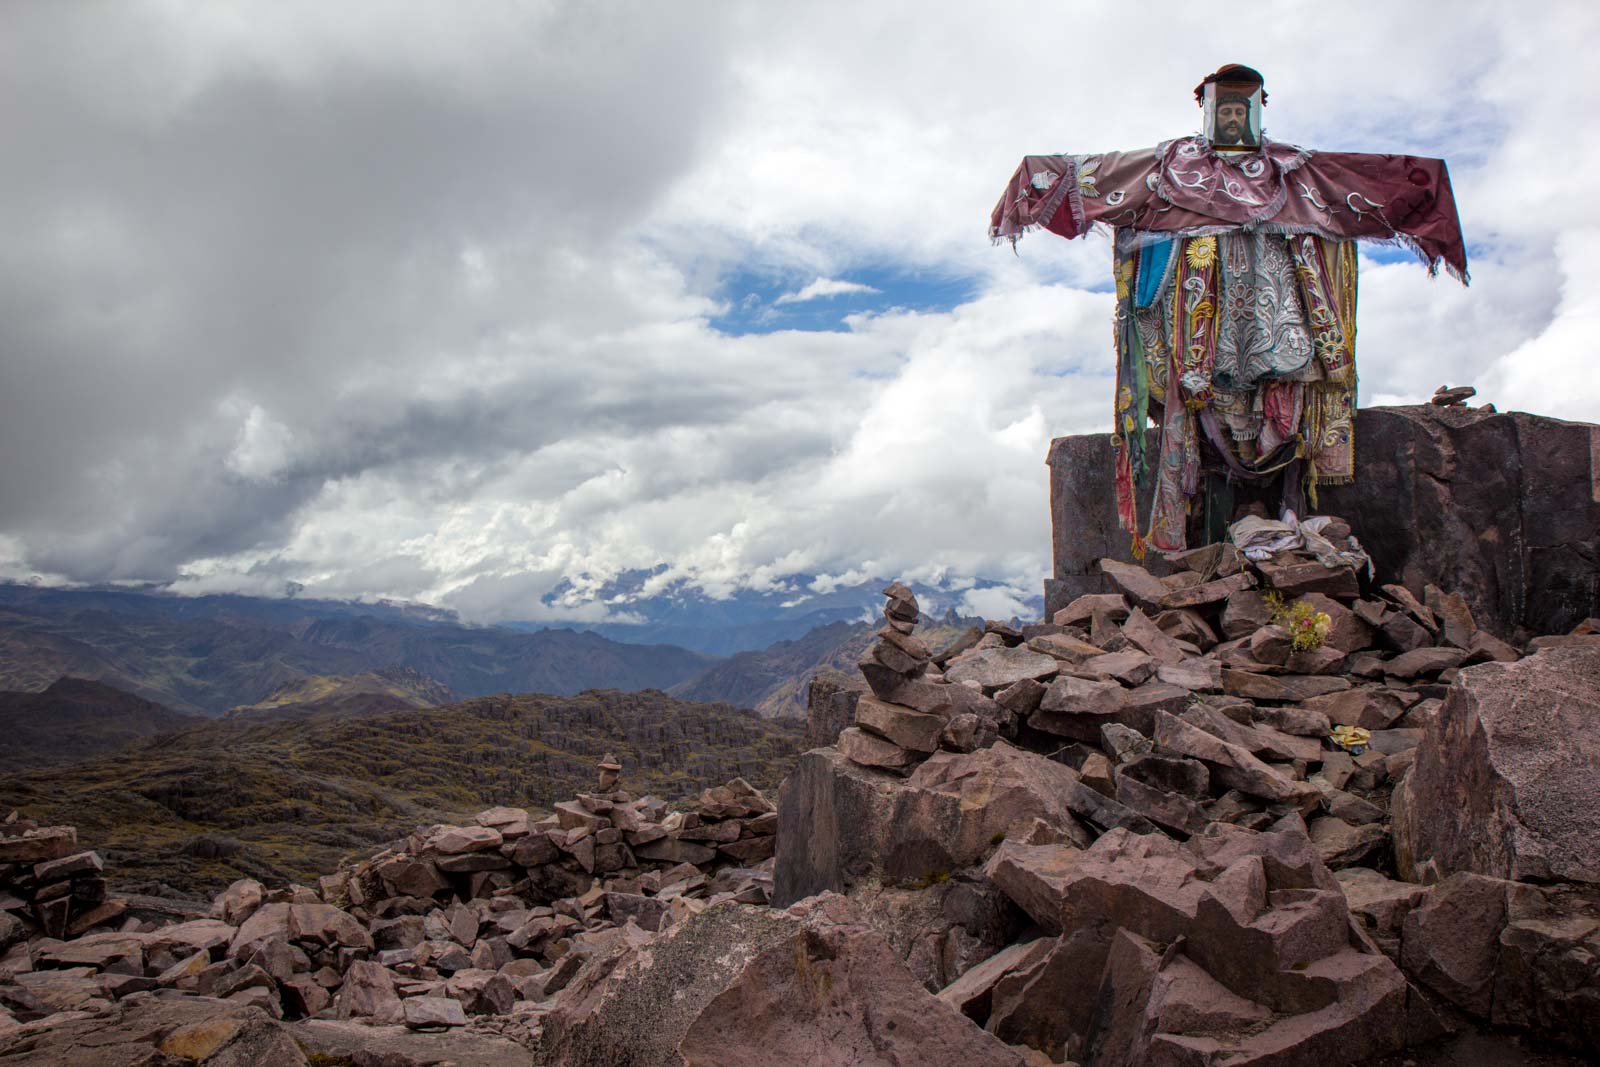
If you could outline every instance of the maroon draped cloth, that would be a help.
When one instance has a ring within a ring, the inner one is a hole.
[[[1097,223],[1160,237],[1205,235],[1249,228],[1271,233],[1313,233],[1334,240],[1353,239],[1401,244],[1414,250],[1433,273],[1441,264],[1464,284],[1468,279],[1466,253],[1446,164],[1440,159],[1399,155],[1313,151],[1268,141],[1257,152],[1218,154],[1204,137],[1176,139],[1151,149],[1086,156],[1025,156],[991,215],[990,237],[1015,241],[1024,231],[1039,226],[1067,238],[1081,236]]]

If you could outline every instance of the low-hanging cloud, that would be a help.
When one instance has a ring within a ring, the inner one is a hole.
[[[1377,6],[1314,32],[1288,13],[1257,26],[1243,55],[1233,22],[1175,4],[1148,18],[1135,71],[1116,48],[1079,50],[1063,69],[1059,42],[1122,38],[1122,14],[877,6],[370,4],[19,4],[0,12],[0,218],[9,237],[0,249],[0,575],[167,582],[182,590],[422,598],[479,618],[622,618],[628,607],[551,589],[600,590],[606,577],[640,568],[720,594],[804,574],[990,578],[1036,590],[1049,549],[1044,457],[1051,436],[1108,426],[1111,385],[1107,242],[1028,237],[1016,256],[983,240],[987,210],[1022,153],[1138,146],[1188,131],[1198,122],[1188,87],[1222,61],[1252,62],[1271,82],[1270,133],[1318,147],[1446,155],[1476,261],[1467,291],[1404,262],[1370,261],[1362,278],[1362,399],[1418,400],[1443,382],[1477,384],[1504,406],[1600,418],[1600,388],[1586,367],[1597,220],[1577,179],[1595,151],[1580,106],[1600,85],[1583,55],[1600,40],[1596,14],[1574,3],[1521,12],[1465,4],[1447,24]],[[842,317],[830,329],[734,334],[717,324],[756,289]],[[904,297],[920,282],[958,295],[924,307]]]

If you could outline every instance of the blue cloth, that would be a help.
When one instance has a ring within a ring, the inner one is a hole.
[[[1139,252],[1135,292],[1135,306],[1142,308],[1150,307],[1154,302],[1166,275],[1175,242],[1171,238],[1147,246]]]

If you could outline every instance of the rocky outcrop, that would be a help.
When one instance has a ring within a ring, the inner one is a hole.
[[[807,716],[805,742],[808,748],[824,747],[834,744],[840,733],[854,723],[857,702],[867,685],[858,677],[851,677],[835,672],[826,672],[812,678],[807,687]]]
[[[1090,849],[1004,844],[987,870],[1044,928],[1058,933],[1056,952],[1071,957],[1076,995],[1063,1000],[1052,1031],[1030,1030],[1050,1053],[1058,1048],[1096,1064],[1274,1062],[1291,1049],[1294,1063],[1353,1062],[1394,1052],[1405,1045],[1405,980],[1393,963],[1351,932],[1345,897],[1304,834],[1295,828],[1269,834],[1216,824],[1182,845],[1162,835],[1136,836],[1120,829],[1104,835]],[[990,1023],[997,1029],[1015,1024],[1010,1013]]]
[[[1490,892],[1396,882],[1391,871],[1390,791],[1439,777],[1439,807],[1416,820],[1464,842],[1496,819],[1525,856],[1576,855],[1590,830],[1589,699],[1577,657],[1600,654],[1595,621],[1520,649],[1483,628],[1465,596],[1436,587],[1371,586],[1349,566],[1295,547],[1248,557],[1231,544],[1176,555],[1161,569],[1101,559],[1105,589],[1063,604],[1046,623],[996,625],[945,654],[862,664],[871,689],[836,747],[809,752],[781,791],[775,894],[782,903],[834,889],[897,916],[949,954],[917,953],[918,976],[947,1002],[1006,1042],[1086,1063],[1363,1063],[1448,1033],[1464,1019],[1525,1028],[1587,1050],[1597,913],[1580,869],[1564,860],[1518,874],[1547,884],[1492,880]],[[930,899],[940,888],[989,885],[1026,917],[976,932],[943,923]],[[969,751],[927,721],[973,699],[995,704],[994,733]],[[1316,526],[1333,555],[1361,559],[1349,525],[1336,518]],[[1517,692],[1525,711],[1463,711]],[[1545,816],[1562,805],[1579,816],[1559,831]],[[1566,680],[1553,688],[1538,679],[1553,668]],[[1459,722],[1492,719],[1497,731]],[[1496,898],[1499,908],[1461,905]]]
[[[1540,886],[1460,872],[1437,885],[1406,913],[1401,926],[1400,959],[1409,975],[1436,997],[1473,1017],[1499,1025],[1529,1030],[1579,1051],[1600,1052],[1600,893],[1557,886]]]
[[[1072,768],[1002,742],[970,754],[937,753],[905,777],[857,764],[838,749],[820,749],[805,754],[780,791],[777,863],[773,899],[781,906],[822,891],[843,892],[873,876],[899,883],[926,881],[978,863],[1008,834],[1026,829],[1035,819],[1086,842],[1089,838],[1078,825],[1072,804],[1111,804],[1083,785]]]
[[[1566,881],[1600,886],[1600,643],[1590,648],[1551,648],[1513,663],[1490,663],[1463,669],[1436,715],[1430,718],[1412,772],[1395,792],[1393,808],[1396,860],[1403,878],[1429,880],[1462,871],[1521,881]]]
[[[1362,409],[1355,420],[1357,478],[1352,485],[1323,487],[1319,499],[1320,509],[1349,518],[1377,566],[1379,583],[1396,583],[1418,590],[1429,584],[1459,591],[1482,624],[1502,635],[1565,633],[1586,617],[1600,615],[1600,426],[1516,413],[1425,405]],[[1049,449],[1054,567],[1046,586],[1047,616],[1082,593],[1109,591],[1095,561],[1106,556],[1130,562],[1129,536],[1117,527],[1109,434],[1058,438]]]
[[[463,825],[432,825],[308,887],[238,882],[215,899],[210,918],[156,915],[108,892],[101,862],[68,827],[0,826],[0,1056],[81,1045],[90,1024],[116,1026],[158,1001],[198,1004],[266,1045],[290,1031],[312,1058],[383,1064],[825,1064],[1338,1065],[1381,1061],[1474,1023],[1527,1030],[1586,1055],[1600,1051],[1600,885],[1591,875],[1597,619],[1518,647],[1483,629],[1466,597],[1430,585],[1369,587],[1348,564],[1360,558],[1348,524],[1330,519],[1278,551],[1222,544],[1173,557],[1167,573],[1101,560],[1109,591],[1081,596],[1038,624],[988,623],[935,652],[913,636],[919,608],[904,584],[886,588],[885,625],[860,665],[866,689],[850,693],[850,723],[825,726],[837,741],[805,754],[774,805],[740,779],[673,806],[619,790],[620,762],[606,754],[597,788],[540,814],[493,807]],[[213,1062],[233,1038],[195,1054],[152,1049],[158,1038],[112,1032],[128,1063]]]

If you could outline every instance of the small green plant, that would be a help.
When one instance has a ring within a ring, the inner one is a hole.
[[[1288,603],[1280,591],[1270,590],[1263,594],[1263,598],[1270,611],[1270,622],[1288,630],[1292,639],[1292,649],[1297,652],[1313,650],[1322,647],[1332,626],[1332,619],[1324,612],[1316,611],[1311,604],[1301,598]]]
[[[950,881],[950,872],[943,870],[928,872],[914,883],[914,888],[925,889]]]

